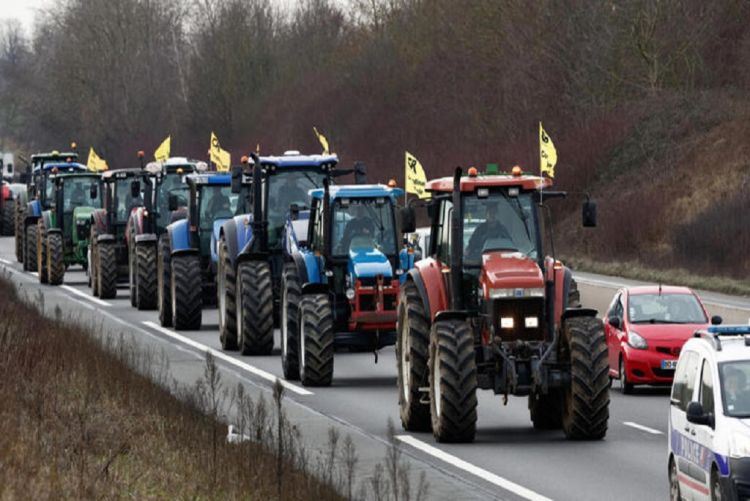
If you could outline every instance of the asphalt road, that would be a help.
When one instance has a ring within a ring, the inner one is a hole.
[[[398,415],[394,348],[381,350],[377,365],[372,353],[336,353],[334,379],[332,387],[306,389],[296,384],[286,384],[289,417],[299,423],[306,441],[314,448],[323,446],[326,428],[333,425],[354,437],[360,456],[358,478],[371,474],[373,465],[382,459],[387,443],[387,425],[389,418],[396,424],[397,438],[412,467],[412,477],[424,471],[430,484],[429,499],[544,499],[573,500],[630,499],[664,499],[668,497],[666,471],[668,390],[660,388],[637,389],[635,395],[623,396],[616,381],[611,393],[609,430],[605,440],[594,442],[568,442],[560,432],[538,432],[532,428],[525,398],[511,398],[507,406],[489,391],[479,391],[479,418],[476,440],[473,444],[445,445],[436,443],[430,434],[402,432]],[[128,332],[142,346],[163,351],[173,378],[190,385],[200,376],[206,349],[216,354],[227,385],[242,382],[253,392],[268,394],[273,380],[282,375],[278,349],[268,357],[243,357],[234,352],[220,352],[216,310],[205,310],[203,330],[179,333],[159,327],[157,312],[139,312],[130,306],[127,288],[119,288],[117,299],[104,301],[91,297],[84,273],[77,268],[67,271],[64,287],[38,286],[36,277],[22,271],[14,256],[12,238],[1,238],[0,243],[0,266],[10,271],[10,277],[33,294],[40,288],[48,305],[57,304],[67,313],[74,313],[112,332]],[[588,274],[577,274],[584,304],[604,311],[617,287],[637,282]],[[745,323],[750,315],[750,300],[706,293],[707,308],[713,313],[720,309],[727,321]]]

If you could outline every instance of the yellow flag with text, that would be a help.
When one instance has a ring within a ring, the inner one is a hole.
[[[168,136],[155,151],[154,156],[156,161],[164,162],[170,157],[171,143],[171,136]]]
[[[90,147],[89,156],[88,155],[87,166],[88,170],[92,171],[97,172],[108,170],[108,166],[106,160],[98,156],[93,148],[94,147]]]
[[[313,127],[314,132],[316,135],[318,140],[323,148],[323,154],[329,154],[329,144],[327,139],[323,134],[319,133],[319,132],[316,127]]]
[[[548,177],[553,178],[555,177],[555,166],[557,162],[557,154],[556,149],[551,139],[544,129],[541,122],[539,124],[540,158],[540,169],[541,175],[547,174]]]
[[[405,192],[415,194],[420,198],[426,199],[431,197],[430,193],[425,191],[426,179],[425,172],[420,162],[411,154],[407,151],[405,154]]]
[[[217,171],[224,172],[229,171],[231,164],[231,157],[229,152],[221,148],[220,144],[217,137],[214,132],[211,132],[210,145],[210,159],[216,166]]]

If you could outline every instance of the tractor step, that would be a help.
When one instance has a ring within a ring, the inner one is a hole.
[[[424,387],[419,387],[418,389],[421,394],[422,394],[420,400],[420,404],[428,405],[430,404],[430,400],[429,393],[430,389],[428,385]]]

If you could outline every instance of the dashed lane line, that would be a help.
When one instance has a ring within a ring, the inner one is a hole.
[[[111,307],[112,305],[111,303],[104,301],[83,292],[78,290],[73,287],[66,285],[61,285],[60,288],[64,289],[85,299],[101,306]]]
[[[417,439],[410,435],[395,435],[396,439],[453,466],[471,474],[525,499],[533,501],[551,501],[550,499],[527,488],[474,465]]]
[[[665,434],[661,431],[633,422],[627,421],[623,423],[624,425],[654,435],[661,435]]]
[[[264,379],[272,383],[278,381],[287,389],[299,395],[308,396],[314,393],[306,389],[290,383],[268,372],[227,355],[221,351],[215,349],[197,342],[185,336],[178,334],[151,321],[141,321],[144,325],[191,347],[210,353],[215,357]]]

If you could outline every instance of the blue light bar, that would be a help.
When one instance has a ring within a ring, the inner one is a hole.
[[[712,334],[719,335],[750,335],[750,325],[713,325],[708,327],[707,331]]]

